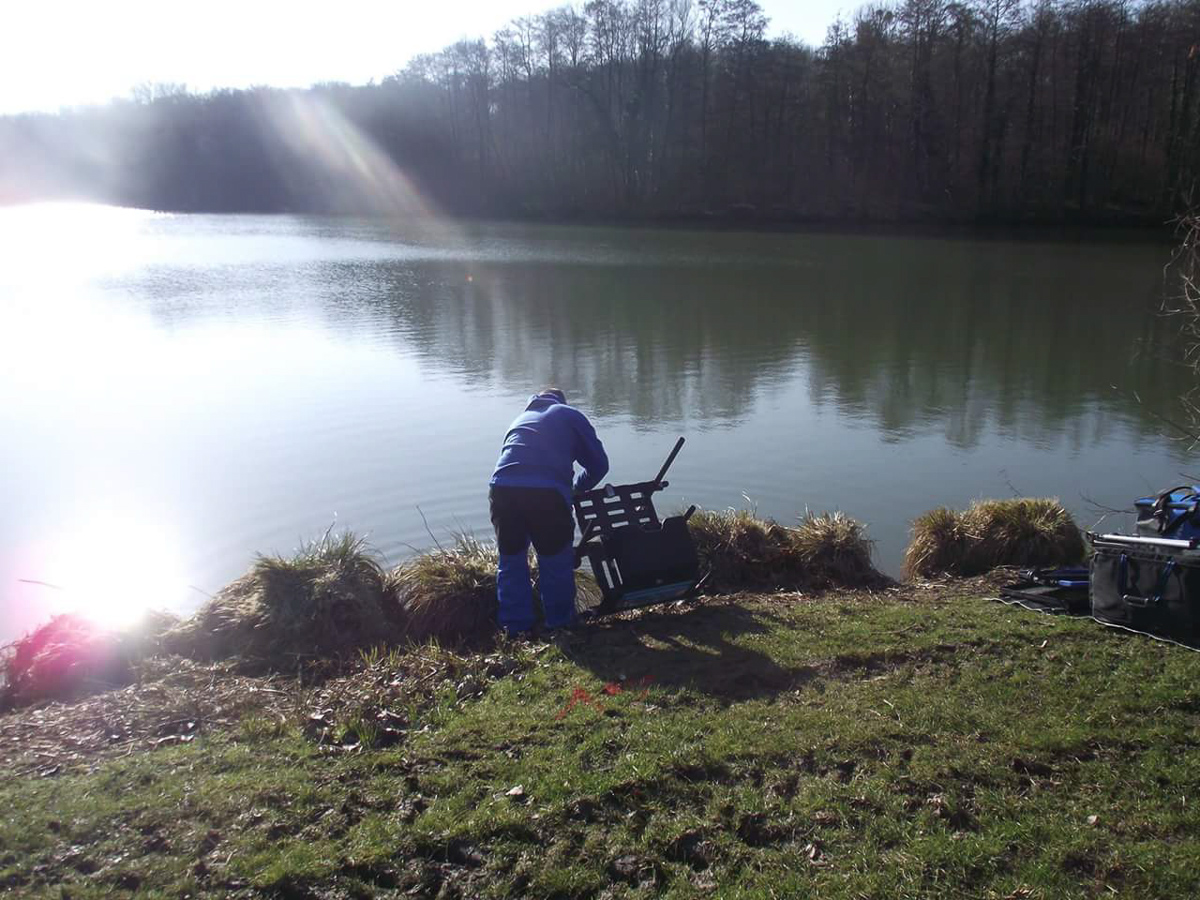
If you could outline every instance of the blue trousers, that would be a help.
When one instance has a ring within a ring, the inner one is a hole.
[[[552,489],[492,486],[489,495],[492,521],[496,532],[499,555],[497,586],[500,625],[511,635],[530,630],[536,624],[527,550],[532,544],[537,554],[539,570],[539,590],[546,627],[551,629],[572,624],[575,619],[574,551],[572,546],[574,524],[569,505],[559,492]]]

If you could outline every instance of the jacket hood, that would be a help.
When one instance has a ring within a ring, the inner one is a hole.
[[[526,408],[527,411],[542,411],[554,405],[561,404],[565,405],[565,401],[562,395],[557,392],[545,392],[532,395]]]

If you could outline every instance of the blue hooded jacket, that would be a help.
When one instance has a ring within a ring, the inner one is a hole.
[[[572,491],[591,491],[607,473],[609,466],[607,455],[590,422],[582,412],[566,404],[557,392],[546,392],[532,396],[526,409],[509,427],[490,485],[494,486],[556,488],[570,504]],[[584,470],[572,481],[576,460]]]

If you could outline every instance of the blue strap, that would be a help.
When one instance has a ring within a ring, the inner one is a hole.
[[[1171,575],[1176,565],[1176,559],[1168,559],[1156,583],[1154,594],[1148,598],[1138,595],[1130,594],[1128,588],[1128,555],[1122,552],[1118,566],[1118,590],[1124,600],[1138,606],[1160,605]]]
[[[1156,587],[1156,592],[1154,597],[1151,602],[1156,605],[1160,604],[1168,584],[1169,578],[1176,564],[1175,558],[1169,559],[1161,574]]]

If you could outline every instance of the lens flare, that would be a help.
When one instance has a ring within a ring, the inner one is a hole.
[[[22,618],[39,621],[61,613],[77,613],[107,627],[117,628],[136,622],[147,610],[178,609],[186,602],[189,590],[178,544],[164,524],[128,511],[98,511],[69,525],[42,540],[26,547],[10,565],[15,577],[11,588],[21,602]]]
[[[146,223],[157,214],[148,211],[77,202],[45,202],[0,209],[0,247],[4,247],[4,262],[0,269],[0,291],[12,290],[18,294],[31,293],[42,298],[51,293],[61,296],[65,288],[75,288],[102,277],[134,269],[145,262],[145,255],[153,243],[145,234]]]
[[[282,104],[273,98],[265,106],[266,120],[296,156],[311,161],[319,174],[319,184],[309,185],[312,190],[323,192],[326,205],[331,210],[370,211],[380,215],[412,217],[431,222],[440,220],[437,211],[423,196],[416,185],[373,140],[330,103],[308,93],[292,92]]]

